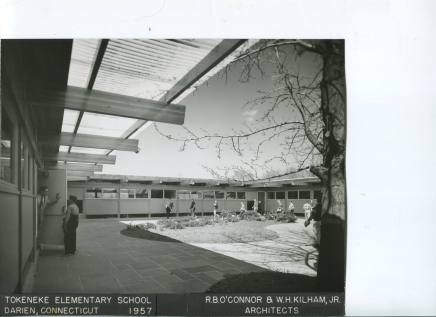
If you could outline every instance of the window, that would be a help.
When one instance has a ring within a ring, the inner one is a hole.
[[[288,199],[298,199],[298,191],[288,191]]]
[[[136,189],[120,189],[120,198],[122,199],[135,198]]]
[[[215,191],[215,195],[216,199],[224,199],[225,195],[224,191]]]
[[[13,183],[13,172],[12,168],[13,164],[13,155],[14,151],[13,146],[13,140],[14,132],[13,125],[6,111],[2,107],[1,112],[1,128],[0,141],[1,147],[0,152],[1,156],[0,161],[0,178],[8,182]]]
[[[191,194],[191,198],[196,200],[201,199],[202,199],[202,192],[198,191],[193,191],[189,194]]]
[[[102,198],[118,198],[117,195],[117,190],[114,188],[103,188],[102,191]]]
[[[214,193],[213,191],[204,191],[203,194],[203,198],[206,199],[213,199],[215,198]]]
[[[236,192],[227,192],[226,195],[226,199],[236,199]]]
[[[190,198],[190,191],[184,190],[179,190],[177,193],[177,195],[178,199],[185,200],[191,199]]]
[[[314,199],[315,199],[319,202],[321,202],[322,198],[322,191],[320,190],[315,190],[314,193]]]
[[[299,191],[299,199],[310,199],[310,191]]]
[[[136,198],[149,198],[148,191],[148,189],[136,189]]]
[[[244,192],[237,192],[237,199],[246,199],[246,193]]]
[[[86,188],[85,197],[86,199],[101,198],[102,196],[102,190],[99,188],[88,188],[87,190]]]
[[[267,192],[267,199],[275,199],[275,192]]]
[[[151,198],[163,198],[163,190],[153,189],[151,191]]]
[[[285,199],[285,192],[276,192],[276,199]]]
[[[171,199],[175,199],[176,197],[176,190],[165,190],[164,193],[164,198]]]

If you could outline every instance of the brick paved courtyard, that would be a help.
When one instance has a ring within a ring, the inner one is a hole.
[[[73,256],[64,256],[62,251],[41,251],[31,291],[35,293],[182,293],[204,292],[227,275],[245,273],[267,271],[263,268],[231,257],[191,245],[179,242],[162,239],[150,240],[138,239],[125,236],[119,232],[126,226],[115,220],[105,220],[96,219],[81,221],[77,234],[77,253]]]

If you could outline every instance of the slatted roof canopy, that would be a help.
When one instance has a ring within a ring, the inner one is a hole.
[[[98,110],[80,106],[80,100],[73,96],[79,103],[72,107],[65,106],[61,132],[71,133],[75,136],[90,135],[108,137],[128,139],[133,137],[151,124],[150,118],[142,119],[128,114],[124,117],[113,111],[112,104],[105,102],[115,93],[120,99],[116,103],[135,106],[127,98],[138,98],[139,106],[146,105],[147,100],[157,103],[156,107],[169,112],[169,103],[181,100],[194,89],[193,85],[204,82],[236,57],[234,54],[253,45],[253,41],[210,39],[112,39],[108,40],[78,39],[73,41],[68,79],[68,85],[73,91],[83,89],[90,92],[91,103],[96,104]],[[73,144],[59,146],[59,152],[66,154],[69,152],[76,155],[62,155],[61,158],[75,158],[79,163],[87,153],[98,159],[99,164],[104,162],[98,155],[109,155],[113,148],[107,150],[87,147],[78,147]],[[55,155],[50,155],[51,160],[59,157]],[[84,104],[90,101],[86,99],[82,100]],[[154,117],[159,121],[161,116]]]
[[[110,40],[97,76],[94,89],[110,92],[115,92],[124,95],[146,98],[147,99],[157,100],[172,88],[177,81],[204,58],[221,40],[126,40]]]
[[[70,67],[68,77],[68,85],[84,88],[86,88],[90,77],[96,56],[100,41],[96,39],[83,39],[79,40],[74,40],[72,49]]]

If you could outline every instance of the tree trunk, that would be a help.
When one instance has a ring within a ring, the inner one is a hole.
[[[325,186],[325,192],[323,196],[322,208],[323,212],[321,223],[321,233],[320,250],[318,264],[318,279],[320,291],[344,291],[345,285],[346,233],[346,189],[345,166],[346,126],[346,95],[344,49],[344,41],[338,40],[336,41],[326,41],[321,44],[324,63],[323,68],[323,78],[321,86],[321,110],[324,122],[323,141],[324,146],[323,153],[323,165],[325,169],[322,181]]]

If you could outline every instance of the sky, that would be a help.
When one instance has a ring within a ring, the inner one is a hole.
[[[262,125],[256,121],[270,104],[261,104],[253,107],[246,103],[262,96],[261,91],[270,91],[273,87],[272,81],[273,69],[267,65],[264,69],[265,73],[262,77],[259,71],[253,71],[253,78],[246,82],[240,80],[242,64],[231,67],[226,76],[217,74],[179,103],[186,106],[185,126],[199,135],[219,133],[225,135],[249,127],[254,129]],[[231,166],[241,166],[243,161],[249,161],[253,156],[253,152],[245,151],[241,157],[229,147],[224,147],[221,157],[218,157],[215,142],[203,142],[201,150],[192,144],[187,146],[184,151],[180,151],[181,143],[173,140],[169,140],[157,132],[151,125],[136,137],[139,141],[140,153],[114,151],[117,158],[116,165],[104,165],[103,173],[116,174],[176,177],[210,178],[211,174],[205,167],[221,170]],[[288,52],[289,67],[294,67],[304,74],[313,74],[319,65],[314,57],[308,55],[300,59],[296,59],[293,52]],[[264,146],[262,160],[277,155],[283,150],[280,144],[283,139],[275,139]],[[161,123],[157,123],[158,130],[174,137],[186,136],[184,129],[180,126]],[[283,106],[275,111],[276,120],[280,121],[294,116],[288,108]],[[245,149],[254,149],[263,136],[250,138]],[[283,165],[276,160],[268,164],[268,168],[278,170],[283,169]]]

